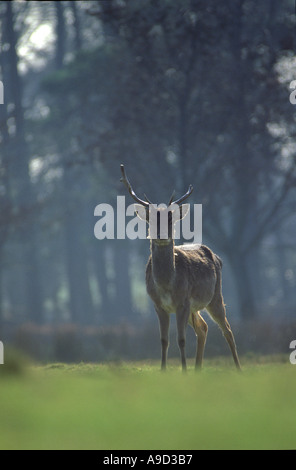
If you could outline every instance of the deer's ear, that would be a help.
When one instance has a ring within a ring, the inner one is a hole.
[[[190,209],[190,204],[184,204],[180,206],[180,220],[185,218],[188,213]]]
[[[142,220],[148,223],[149,219],[149,211],[143,206],[139,204],[134,204],[134,209],[138,217]]]

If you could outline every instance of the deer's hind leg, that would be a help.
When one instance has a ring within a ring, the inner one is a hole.
[[[201,369],[206,341],[207,338],[208,326],[204,319],[200,315],[199,311],[191,313],[189,319],[189,323],[193,328],[197,337],[197,344],[196,355],[195,368],[196,370]]]
[[[234,337],[230,326],[228,321],[226,317],[226,312],[224,303],[222,295],[218,295],[216,299],[215,297],[210,304],[206,307],[208,312],[215,322],[219,325],[232,353],[233,358],[237,369],[241,369]]]

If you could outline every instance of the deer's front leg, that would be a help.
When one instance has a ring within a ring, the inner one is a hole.
[[[167,354],[169,343],[169,331],[170,317],[168,313],[164,310],[156,307],[156,312],[158,316],[159,322],[160,331],[161,347],[161,368],[162,370],[166,370],[166,366]]]
[[[177,328],[178,336],[178,345],[180,350],[182,366],[183,371],[186,371],[186,353],[185,349],[186,343],[186,330],[189,318],[190,313],[189,302],[185,301],[183,305],[179,306],[176,311]]]

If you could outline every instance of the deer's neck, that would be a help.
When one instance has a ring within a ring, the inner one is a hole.
[[[175,268],[174,245],[174,241],[172,240],[168,243],[162,245],[158,244],[152,240],[151,243],[152,267],[152,271],[154,280],[159,286],[165,288],[169,288],[174,278],[175,274]]]

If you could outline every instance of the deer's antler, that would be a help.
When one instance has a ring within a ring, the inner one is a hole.
[[[153,204],[152,203],[144,193],[144,196],[146,200],[143,200],[137,196],[132,187],[127,177],[125,172],[124,165],[122,164],[120,165],[122,176],[120,180],[120,181],[124,183],[133,199],[145,207],[149,207],[149,204]],[[190,185],[187,192],[181,197],[173,202],[172,203],[175,194],[175,190],[173,193],[170,199],[168,206],[172,204],[176,204],[180,205],[183,201],[189,197],[193,191],[193,187],[194,186]]]
[[[173,193],[170,200],[169,205],[173,204],[177,204],[179,205],[186,199],[190,196],[193,191],[193,187],[194,186],[190,185],[186,193],[181,197],[173,202],[172,201],[175,193],[173,191]]]
[[[120,181],[124,183],[133,199],[137,202],[145,207],[149,207],[149,205],[150,201],[148,200],[146,196],[145,195],[146,201],[143,200],[138,197],[132,188],[132,187],[128,179],[127,178],[123,164],[120,165],[122,176],[120,180]]]

